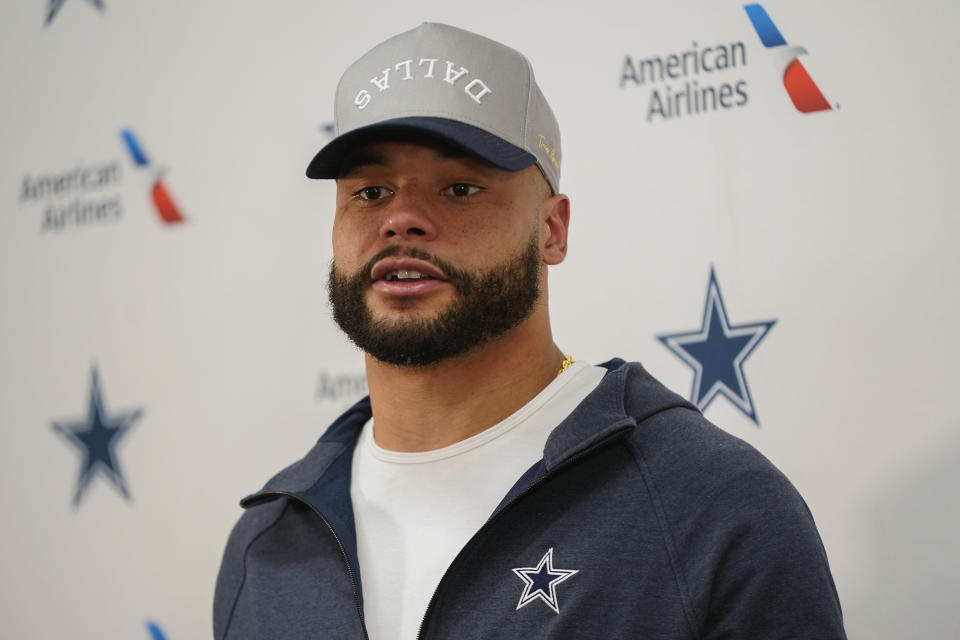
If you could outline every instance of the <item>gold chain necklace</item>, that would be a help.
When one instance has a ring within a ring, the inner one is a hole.
[[[565,357],[561,364],[560,368],[555,376],[558,376],[564,372],[574,361],[573,357],[570,355],[565,355]]]

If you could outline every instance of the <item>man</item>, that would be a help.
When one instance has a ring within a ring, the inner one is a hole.
[[[638,365],[615,360],[597,367],[567,357],[552,341],[547,303],[547,268],[565,259],[570,208],[568,198],[559,191],[560,137],[556,122],[523,55],[496,42],[446,25],[425,24],[376,46],[346,71],[336,91],[336,138],[311,161],[307,176],[338,180],[329,294],[337,323],[364,352],[370,394],[337,420],[308,454],[242,502],[246,511],[230,537],[217,585],[213,620],[216,638],[638,638],[677,639],[844,638],[839,604],[820,539],[805,505],[788,481],[754,449],[710,424],[692,405],[662,387]]]

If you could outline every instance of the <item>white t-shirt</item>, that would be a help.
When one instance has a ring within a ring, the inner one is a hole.
[[[357,543],[363,592],[365,620],[371,640],[415,639],[427,606],[442,576],[460,549],[483,524],[523,472],[541,459],[547,436],[597,386],[607,370],[581,362],[575,362],[528,403],[501,422],[465,440],[440,449],[423,452],[396,452],[382,449],[374,442],[372,418],[364,427],[353,454],[351,492],[357,532]]]

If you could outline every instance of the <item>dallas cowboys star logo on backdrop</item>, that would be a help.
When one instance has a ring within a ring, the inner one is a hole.
[[[579,570],[567,570],[553,568],[553,548],[550,548],[540,560],[537,566],[511,569],[515,574],[524,581],[525,585],[516,609],[518,610],[533,601],[539,599],[546,603],[554,612],[559,614],[559,605],[556,590],[557,585],[576,574]]]
[[[657,336],[660,341],[695,371],[690,400],[703,412],[718,395],[723,395],[759,426],[756,411],[743,370],[743,363],[777,321],[775,320],[736,325],[730,323],[714,270],[711,266],[702,324],[699,330]]]
[[[95,365],[91,370],[91,382],[88,409],[86,418],[72,422],[54,422],[53,429],[73,446],[81,457],[81,461],[73,501],[74,508],[78,506],[94,477],[98,472],[110,481],[126,500],[130,501],[130,495],[125,483],[116,453],[116,446],[133,424],[143,413],[142,408],[108,415],[100,387],[98,371]]]
[[[48,26],[62,7],[66,0],[48,0],[47,15],[45,23],[45,26]],[[88,2],[102,12],[105,8],[102,0],[88,0]]]

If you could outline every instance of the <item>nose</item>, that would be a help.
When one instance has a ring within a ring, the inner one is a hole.
[[[404,239],[431,240],[437,236],[437,229],[428,199],[416,189],[411,187],[406,189],[401,188],[395,195],[381,224],[380,233],[381,237],[386,240]]]

